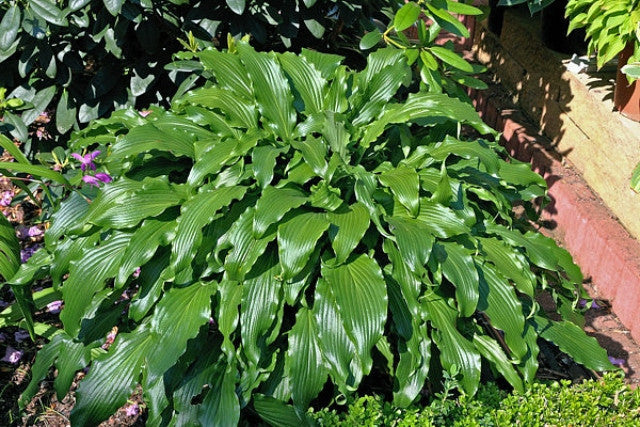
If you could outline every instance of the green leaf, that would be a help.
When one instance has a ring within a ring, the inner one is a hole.
[[[320,278],[317,283],[314,298],[313,312],[318,326],[319,343],[325,363],[329,370],[333,382],[343,391],[356,389],[364,374],[362,363],[358,358],[354,339],[345,328],[341,310],[338,306],[333,288],[326,280]]]
[[[308,198],[302,191],[292,188],[277,188],[269,186],[263,189],[262,195],[256,204],[256,209],[253,224],[253,233],[254,237],[259,238],[264,234],[271,225],[280,221],[286,213],[293,209],[297,208],[308,202]]]
[[[568,321],[555,322],[536,315],[535,317],[534,327],[541,337],[557,345],[559,349],[567,354],[577,362],[592,370],[601,371],[613,370],[615,368],[608,359],[607,352],[598,343],[595,338],[589,336],[578,326]]]
[[[471,5],[456,1],[448,0],[446,2],[447,6],[447,10],[454,13],[464,15],[482,15],[483,11],[480,9]]]
[[[105,7],[109,12],[111,15],[115,16],[119,15],[125,0],[103,0]]]
[[[330,224],[321,213],[300,213],[279,226],[277,231],[278,245],[278,250],[282,272],[282,279],[287,280],[291,279],[301,272],[308,261],[311,254],[316,247],[317,243],[329,226]]]
[[[245,280],[242,287],[242,297],[240,319],[243,352],[251,364],[258,366],[261,359],[261,354],[269,354],[267,349],[276,337],[271,330],[275,323],[283,301],[281,295],[282,282],[279,278],[280,269],[276,252],[270,249],[259,261]],[[279,327],[275,326],[275,335],[279,332]]]
[[[203,236],[201,230],[219,216],[219,212],[230,205],[232,201],[241,199],[248,188],[237,186],[235,187],[224,187],[212,190],[206,189],[187,200],[181,207],[181,214],[178,218],[175,238],[172,243],[171,263],[178,272],[190,264],[201,245]]]
[[[153,150],[167,151],[177,156],[183,156],[194,157],[194,138],[188,133],[177,128],[172,131],[165,132],[154,125],[150,123],[145,125],[133,128],[130,132],[121,138],[113,145],[111,155],[108,159],[110,162],[119,163],[126,157],[133,156]]]
[[[90,205],[86,199],[79,192],[73,192],[68,198],[61,203],[59,209],[52,214],[51,226],[45,231],[45,243],[47,246],[55,244],[69,227],[77,224],[80,219],[86,215]]]
[[[227,5],[235,14],[240,15],[244,12],[245,6],[245,0],[226,0]]]
[[[336,256],[336,262],[340,264],[346,261],[349,256],[361,241],[370,224],[369,214],[365,206],[360,203],[355,203],[345,212],[330,212],[326,214],[327,220],[333,225],[329,230],[333,250]]]
[[[62,335],[59,335],[50,342],[42,347],[42,348],[37,354],[36,359],[30,370],[31,379],[27,387],[21,395],[18,401],[20,409],[23,410],[31,401],[33,397],[40,388],[40,382],[45,378],[54,362],[59,355],[62,347],[64,343]]]
[[[31,0],[29,5],[31,8],[34,14],[51,23],[60,26],[66,27],[68,23],[65,16],[65,12],[57,7],[55,1],[51,0]]]
[[[292,80],[293,86],[298,92],[304,104],[304,112],[308,115],[319,113],[323,111],[325,95],[327,91],[327,82],[313,64],[308,62],[304,57],[289,52],[285,52],[277,57],[284,70]]]
[[[517,392],[522,393],[524,392],[524,388],[522,379],[511,362],[495,340],[483,335],[476,334],[473,338],[473,342],[475,347],[481,355],[491,362]]]
[[[178,205],[184,200],[184,195],[169,184],[166,176],[156,178],[145,178],[142,182],[130,181],[126,178],[120,178],[120,182],[107,185],[102,192],[102,196],[120,183],[125,191],[118,192],[114,189],[113,193],[119,193],[113,199],[109,197],[98,197],[91,205],[87,214],[87,222],[104,227],[122,229],[134,227],[145,218],[158,216],[169,207]]]
[[[261,418],[272,426],[293,427],[309,426],[313,425],[304,414],[300,414],[295,410],[293,406],[288,405],[281,401],[272,397],[259,394],[255,394],[253,401],[254,408]]]
[[[236,378],[238,375],[237,370],[234,365],[228,365],[224,373],[219,374],[213,386],[207,393],[202,403],[202,409],[198,417],[198,419],[203,426],[210,425],[225,427],[232,427],[237,426],[240,418],[240,405],[238,397],[236,393]]]
[[[274,171],[276,164],[276,160],[279,155],[283,153],[283,150],[269,145],[264,146],[259,146],[254,148],[251,155],[254,176],[259,186],[264,189],[270,184],[274,176]]]
[[[56,108],[56,129],[62,134],[67,132],[75,125],[76,121],[77,108],[71,104],[68,96],[68,92],[65,90],[61,96]]]
[[[296,115],[292,104],[293,98],[287,80],[277,62],[267,54],[257,52],[246,43],[239,43],[237,47],[239,55],[249,74],[253,84],[261,115],[268,120],[265,125],[273,131],[275,135],[286,141],[290,140],[296,123]]]
[[[498,271],[505,277],[513,281],[519,291],[533,298],[536,281],[535,275],[531,271],[526,258],[516,250],[502,241],[494,238],[478,238],[482,249],[488,260],[492,262]]]
[[[449,371],[453,365],[458,367],[462,375],[461,384],[464,390],[469,394],[473,395],[477,390],[480,378],[481,359],[472,343],[458,332],[456,328],[456,321],[457,315],[456,310],[450,307],[444,299],[434,294],[424,296],[422,301],[425,314],[436,329],[431,336],[441,352],[440,357],[443,367]]]
[[[396,12],[393,23],[395,28],[397,32],[403,31],[415,23],[418,19],[421,12],[421,7],[416,3],[410,1],[406,3]]]
[[[70,186],[69,182],[65,179],[63,175],[55,171],[48,169],[47,167],[22,163],[12,162],[0,161],[0,170],[6,170],[18,173],[25,173],[30,174],[37,178],[50,180],[66,186]]]
[[[15,3],[7,9],[0,23],[0,51],[4,51],[8,50],[16,39],[20,27],[21,17],[20,9],[17,3]]]
[[[371,350],[382,336],[387,312],[387,299],[386,286],[380,268],[376,262],[365,255],[361,255],[350,262],[334,267],[323,265],[322,276],[335,295],[335,302],[342,319],[343,327],[355,346],[355,355],[360,364],[363,373],[368,373],[372,365]],[[324,329],[324,324],[318,322]]]
[[[407,167],[397,167],[379,175],[378,179],[382,185],[389,187],[394,196],[406,208],[414,218],[418,215],[419,207],[419,189],[420,187],[418,174],[414,169]]]
[[[527,351],[527,345],[523,337],[523,332],[525,329],[525,320],[522,305],[515,292],[513,286],[492,267],[484,263],[480,268],[479,296],[478,311],[484,311],[489,317],[493,326],[503,331],[505,340],[515,357],[519,359],[524,357]]]
[[[405,104],[390,104],[380,117],[368,126],[361,140],[361,144],[367,146],[378,138],[389,124],[410,122],[422,118],[432,124],[448,120],[469,124],[479,131],[484,134],[495,134],[494,130],[482,122],[474,108],[469,104],[442,94],[426,93],[410,94]]]
[[[245,276],[251,269],[257,260],[264,252],[267,246],[275,237],[275,232],[269,233],[259,239],[253,238],[253,226],[255,209],[251,208],[246,211],[235,222],[227,233],[220,238],[218,250],[230,246],[231,248],[224,261],[225,270],[229,279],[239,281],[243,280]]]
[[[70,417],[71,423],[75,425],[94,425],[106,419],[120,407],[124,405],[132,393],[138,381],[142,366],[153,344],[154,336],[144,324],[134,332],[119,334],[108,353],[97,359],[92,365],[88,374],[80,383],[76,393],[77,399]]]
[[[16,236],[16,233],[14,228],[4,215],[1,215],[0,220],[0,274],[5,282],[12,278],[20,266],[20,244]]]
[[[115,277],[122,262],[125,251],[130,242],[132,233],[114,233],[114,234],[102,242],[100,246],[93,247],[85,252],[82,258],[72,261],[68,278],[62,287],[65,304],[60,316],[66,331],[70,336],[74,336],[80,328],[80,321],[87,312],[94,294],[103,288],[107,279]]]
[[[393,217],[388,217],[387,222],[392,226],[391,231],[396,238],[397,245],[403,261],[415,274],[420,275],[424,272],[424,267],[430,256],[433,246],[435,240],[430,229],[421,222],[409,219]]]
[[[159,246],[168,244],[168,242],[174,239],[176,229],[176,225],[175,221],[162,221],[154,218],[150,218],[145,220],[131,238],[131,243],[127,248],[123,258],[123,262],[120,267],[116,278],[114,284],[117,289],[123,286],[136,269],[147,263],[155,254]]]
[[[352,115],[358,115],[351,124],[358,127],[378,117],[400,86],[410,74],[410,70],[407,65],[406,58],[399,49],[385,48],[371,53],[367,59],[367,68],[354,76],[353,94],[351,100],[353,110]]]
[[[322,356],[318,341],[318,327],[311,311],[303,306],[296,315],[296,321],[289,334],[289,344],[285,360],[285,370],[289,378],[293,403],[303,411],[307,409],[309,402],[317,396],[327,379],[327,372],[323,365]]]
[[[240,59],[237,55],[232,55],[213,49],[209,49],[198,53],[198,56],[205,67],[213,72],[220,87],[231,90],[235,95],[240,96],[249,101],[255,99],[255,97],[247,71],[244,68]]]
[[[631,182],[631,186],[635,192],[640,192],[640,162],[634,169],[632,175]]]
[[[379,30],[375,29],[363,35],[358,47],[362,50],[368,50],[372,48],[382,41],[382,34]]]
[[[146,369],[151,382],[162,375],[171,367],[186,350],[188,340],[196,336],[201,326],[208,323],[211,315],[211,297],[217,290],[217,282],[197,282],[191,285],[181,288],[174,287],[165,294],[158,304],[151,319],[151,333],[154,337],[153,347],[148,350],[154,355],[146,360]]]
[[[462,316],[467,317],[471,316],[475,311],[478,303],[479,295],[479,277],[472,257],[470,251],[457,243],[451,242],[438,242],[435,247],[437,257],[442,267],[442,271],[444,275],[456,288],[455,292],[459,310]]]
[[[218,109],[222,111],[229,120],[229,125],[236,127],[243,127],[249,129],[253,129],[257,127],[257,121],[258,117],[256,107],[253,100],[248,100],[240,96],[232,90],[225,89],[217,87],[208,87],[199,89],[191,92],[186,95],[184,99],[189,102],[212,109]]]

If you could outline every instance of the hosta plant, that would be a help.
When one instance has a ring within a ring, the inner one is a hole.
[[[474,394],[484,370],[488,376],[503,376],[516,390],[535,377],[539,339],[550,340],[582,364],[600,371],[611,367],[604,351],[571,320],[582,276],[568,254],[513,215],[513,203],[520,203],[533,215],[530,199],[545,194],[545,182],[524,163],[504,160],[495,141],[462,139],[471,129],[495,137],[470,105],[441,94],[409,93],[402,83],[410,74],[403,52],[392,48],[371,53],[366,69],[355,73],[342,65],[340,57],[305,50],[302,54],[258,53],[243,42],[229,52],[206,50],[196,55],[210,78],[205,86],[176,99],[171,110],[154,109],[146,117],[124,110],[78,134],[73,145],[109,152],[104,164],[113,177],[90,202],[76,193],[60,205],[46,234],[46,245],[8,281],[14,286],[28,288],[35,278],[49,276],[64,300],[61,329],[37,355],[31,383],[20,400],[26,405],[52,365],[58,370],[54,385],[60,397],[67,392],[76,371],[89,365],[88,375],[80,381],[71,418],[72,425],[96,424],[122,406],[139,383],[148,409],[148,424],[236,425],[243,413],[278,425],[305,423],[304,412],[315,398],[321,403],[357,390],[367,376],[399,406],[409,406],[427,383],[438,384],[443,371],[457,372],[462,392]],[[548,320],[534,300],[540,289],[547,289],[554,297],[565,320]],[[107,352],[100,347],[114,327],[119,332]]]
[[[570,20],[569,31],[578,28],[585,28],[587,37],[589,39],[588,54],[596,54],[597,64],[599,68],[616,57],[630,43],[633,47],[633,52],[628,60],[629,66],[623,70],[628,76],[630,82],[638,78],[638,67],[634,63],[640,62],[640,0],[569,0],[566,9],[566,15]]]

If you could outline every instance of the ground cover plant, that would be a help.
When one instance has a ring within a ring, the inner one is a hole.
[[[20,401],[25,406],[52,365],[57,368],[56,392],[65,395],[77,370],[90,366],[79,386],[71,422],[76,425],[97,424],[125,403],[136,385],[141,383],[150,425],[165,423],[233,424],[256,413],[269,422],[304,423],[309,403],[352,393],[371,377],[402,407],[409,406],[427,383],[437,384],[444,371],[454,373],[462,391],[473,396],[479,385],[482,370],[505,380],[518,391],[536,375],[539,338],[552,342],[579,362],[596,371],[612,368],[605,352],[572,321],[580,322],[573,309],[581,296],[581,275],[568,253],[528,227],[528,222],[513,215],[514,203],[522,204],[531,219],[536,216],[530,199],[544,195],[545,183],[527,164],[505,160],[492,130],[483,123],[470,105],[445,95],[415,91],[403,51],[388,48],[370,54],[366,69],[357,73],[343,66],[339,56],[316,53],[258,53],[243,41],[224,52],[211,49],[181,55],[197,64],[208,84],[175,98],[171,109],[122,110],[76,134],[71,146],[82,160],[85,185],[101,186],[95,197],[74,191],[55,212],[42,248],[8,280],[20,303],[9,308],[15,317],[19,308],[32,335],[38,332],[29,311],[62,296],[61,329],[45,330],[51,341],[39,352],[32,370],[32,381]],[[564,320],[547,320],[534,298],[542,288],[551,293]],[[461,126],[471,126],[490,139],[464,140]],[[34,280],[50,277],[54,288],[32,294]],[[10,260],[16,250],[9,232],[2,250]],[[105,153],[99,172],[93,170],[95,150]],[[101,346],[116,326],[118,333],[107,352]]]
[[[398,409],[378,396],[366,396],[353,400],[343,412],[325,409],[312,414],[318,425],[325,426],[426,426],[499,426],[522,425],[586,425],[633,426],[640,425],[640,389],[633,390],[625,384],[623,374],[611,373],[598,380],[587,380],[574,384],[567,380],[533,384],[523,392],[507,393],[493,383],[483,384],[475,397],[461,396],[454,399],[434,399],[431,404],[424,407],[413,406],[406,409]]]

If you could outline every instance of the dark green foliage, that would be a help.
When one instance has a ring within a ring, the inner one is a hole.
[[[547,320],[533,299],[542,288],[549,291],[566,317],[580,317],[571,311],[580,296],[581,273],[568,254],[549,239],[528,229],[528,222],[514,217],[513,203],[520,203],[535,218],[531,198],[545,195],[545,181],[522,162],[504,160],[497,142],[462,139],[462,127],[495,137],[495,133],[481,121],[472,106],[442,94],[410,93],[403,85],[412,75],[401,50],[388,48],[370,54],[366,69],[356,73],[341,65],[342,57],[305,50],[300,54],[259,53],[242,41],[225,52],[210,49],[184,56],[207,78],[206,85],[176,98],[169,112],[156,107],[145,117],[132,110],[122,110],[76,134],[71,147],[109,153],[102,163],[116,179],[102,188],[91,202],[74,194],[60,206],[45,237],[46,248],[18,271],[18,277],[34,269],[48,269],[64,300],[61,337],[41,350],[37,363],[54,364],[63,375],[76,368],[60,362],[93,354],[90,373],[80,383],[71,422],[75,425],[94,424],[106,418],[126,401],[136,384],[141,383],[152,426],[171,419],[205,425],[235,424],[241,415],[257,411],[265,420],[286,419],[303,424],[308,406],[322,393],[325,399],[354,392],[369,377],[401,407],[411,405],[426,384],[448,373],[469,396],[479,387],[481,368],[505,379],[517,390],[535,377],[539,338],[551,341],[584,365],[597,370],[611,369],[605,352],[573,322]],[[107,353],[98,349],[113,325],[121,331]],[[44,375],[38,375],[21,401],[25,404]],[[30,280],[14,280],[27,289]]]
[[[227,34],[237,35],[250,34],[257,44],[273,49],[277,46],[299,49],[304,46],[320,49],[337,48],[347,41],[351,46],[370,24],[369,17],[380,16],[394,1],[378,0],[345,1],[341,0],[285,0],[266,3],[261,1],[117,0],[29,0],[0,2],[0,86],[8,89],[10,97],[22,99],[30,104],[20,115],[7,110],[4,116],[4,127],[23,142],[28,140],[28,128],[43,111],[55,112],[47,130],[53,142],[64,143],[70,130],[122,107],[146,108],[149,104],[158,103],[166,105],[181,83],[188,87],[194,81],[184,78],[191,73],[193,64],[188,61],[176,63],[165,69],[172,60],[172,54],[186,47],[193,49],[226,44]],[[35,148],[31,151],[43,151],[43,147]]]
[[[433,400],[428,407],[413,406],[404,410],[385,402],[379,397],[368,396],[357,399],[349,404],[344,412],[339,413],[334,410],[323,410],[312,413],[312,418],[321,426],[395,426],[399,427],[420,426],[503,426],[522,425],[527,426],[542,425],[565,426],[640,426],[640,389],[633,390],[624,384],[622,373],[607,374],[600,380],[586,380],[582,383],[572,384],[568,381],[545,383],[534,382],[525,392],[507,393],[492,383],[482,385],[475,397],[463,396],[445,401]]]

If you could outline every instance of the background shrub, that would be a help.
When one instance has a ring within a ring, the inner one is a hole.
[[[31,104],[22,114],[5,111],[4,122],[12,136],[26,143],[23,148],[28,152],[49,151],[52,146],[32,147],[28,128],[45,110],[54,114],[48,128],[32,141],[41,145],[45,142],[64,144],[70,130],[119,108],[129,107],[144,108],[155,103],[166,104],[180,86],[183,91],[196,79],[188,62],[175,64],[168,70],[164,70],[175,52],[186,47],[193,49],[226,44],[227,32],[234,35],[251,34],[256,45],[297,50],[304,46],[324,50],[337,50],[343,43],[356,44],[365,27],[371,27],[370,16],[384,17],[383,12],[391,9],[396,2],[385,0],[294,0],[265,2],[238,0],[219,1],[159,0],[68,0],[0,1],[0,84],[9,90],[9,97],[19,98]]]

